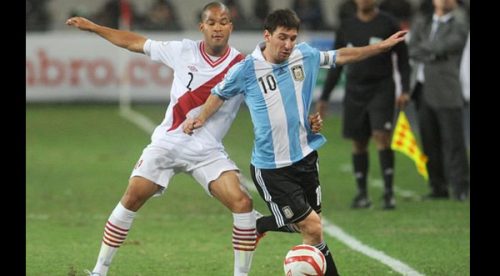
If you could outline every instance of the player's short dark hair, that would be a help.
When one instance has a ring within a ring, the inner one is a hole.
[[[206,18],[207,17],[206,15],[207,11],[215,7],[219,8],[226,11],[230,19],[231,15],[227,6],[221,2],[216,1],[208,3],[204,6],[200,14],[200,19],[202,23]]]
[[[300,24],[300,19],[294,11],[290,9],[278,9],[273,12],[266,17],[264,24],[264,29],[272,33],[279,27],[284,27],[288,29],[295,29],[299,30]]]

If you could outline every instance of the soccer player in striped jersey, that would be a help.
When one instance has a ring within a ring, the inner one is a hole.
[[[132,32],[113,29],[98,25],[84,18],[78,17],[69,18],[65,23],[83,30],[93,32],[114,44],[130,51],[145,54],[156,62],[162,63],[174,70],[174,79],[172,85],[169,104],[164,119],[151,136],[151,142],[143,151],[130,176],[128,187],[120,201],[112,212],[105,226],[100,252],[95,266],[90,275],[106,275],[113,257],[126,238],[138,209],[151,197],[161,195],[167,188],[172,177],[179,172],[184,172],[190,175],[204,188],[208,195],[216,198],[232,212],[233,217],[232,240],[234,255],[234,275],[242,276],[248,274],[256,244],[256,220],[251,197],[239,180],[239,169],[229,158],[222,144],[222,139],[227,132],[238,110],[244,96],[235,97],[225,102],[217,114],[205,123],[210,126],[192,136],[184,135],[181,125],[187,116],[197,114],[210,93],[210,89],[221,80],[231,66],[242,60],[244,56],[237,50],[227,44],[233,28],[228,8],[220,2],[211,2],[204,7],[201,15],[200,30],[203,34],[203,40],[197,41],[186,39],[179,41],[154,41]]]
[[[258,218],[257,229],[261,235],[266,231],[279,231],[288,224],[295,224],[302,235],[302,242],[316,247],[325,255],[327,262],[327,271],[325,275],[338,275],[332,254],[323,238],[320,214],[321,210],[321,193],[317,165],[318,158],[317,149],[327,141],[320,133],[313,133],[307,120],[319,68],[355,62],[386,51],[405,39],[405,31],[397,32],[387,39],[378,43],[363,47],[346,48],[322,52],[304,43],[296,44],[300,23],[296,13],[289,9],[282,9],[272,12],[266,19],[264,25],[264,42],[258,44],[254,52],[229,70],[223,81],[214,87],[201,112],[198,116],[186,120],[183,127],[186,134],[197,135],[193,130],[206,125],[208,129],[207,121],[225,102],[243,94],[254,125],[254,143],[251,160],[251,169],[252,177],[261,197],[265,200],[273,216]],[[261,220],[265,225],[260,226]]]

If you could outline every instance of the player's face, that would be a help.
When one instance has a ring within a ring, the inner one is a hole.
[[[264,51],[264,55],[267,61],[271,62],[276,64],[281,63],[287,60],[292,52],[297,40],[298,34],[297,29],[289,29],[279,26],[272,34],[266,30],[264,32],[264,36],[266,44],[266,48]]]
[[[453,10],[455,7],[457,3],[456,0],[433,0],[433,4],[436,9],[440,9],[442,12],[447,13]]]
[[[358,10],[359,10],[366,12],[371,11],[376,8],[376,4],[375,0],[355,0],[355,2],[357,6]]]
[[[203,20],[200,24],[200,30],[203,34],[206,47],[205,51],[209,54],[214,55],[218,55],[224,53],[224,52],[228,46],[228,42],[230,34],[233,28],[230,18],[226,10],[218,7],[214,7],[206,11]]]

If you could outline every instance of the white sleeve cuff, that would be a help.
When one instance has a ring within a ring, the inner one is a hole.
[[[143,49],[144,53],[148,56],[151,56],[151,45],[152,41],[151,39],[147,39],[145,43],[144,44]]]

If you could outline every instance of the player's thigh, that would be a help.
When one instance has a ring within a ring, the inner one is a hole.
[[[394,119],[395,109],[393,105],[379,105],[381,106],[374,107],[369,110],[369,123],[371,127],[372,132],[375,131],[390,133],[394,127]]]
[[[252,202],[251,197],[244,186],[240,184],[239,173],[234,170],[223,172],[220,176],[209,184],[209,189],[211,194],[230,210],[233,212],[238,213],[250,212],[252,209]]]
[[[294,223],[303,219],[313,210],[308,201],[307,196],[301,184],[300,178],[295,175],[293,170],[288,167],[277,169],[259,169],[252,166],[252,177],[261,196],[266,202],[270,210],[273,214],[279,227],[289,223]]]
[[[188,172],[192,175],[195,180],[201,185],[208,195],[212,197],[213,195],[211,191],[212,190],[219,195],[222,196],[229,193],[235,193],[240,190],[239,169],[233,161],[227,158],[219,158],[212,161],[196,167]]]
[[[343,137],[357,140],[369,138],[371,134],[371,130],[370,123],[368,115],[368,105],[365,103],[357,102],[346,99],[343,104],[342,129]]]
[[[377,130],[391,132],[394,126],[395,104],[395,96],[394,85],[393,81],[383,81],[377,86],[377,90],[368,107],[368,114],[372,131]]]
[[[171,156],[173,155],[166,149],[156,146],[148,145],[143,151],[130,176],[132,180],[135,177],[140,177],[150,181],[161,187],[155,195],[161,195],[166,190],[173,175],[177,173],[180,169],[181,164],[177,164]]]
[[[292,167],[295,171],[294,173],[297,180],[304,192],[306,199],[308,203],[317,213],[321,213],[321,190],[319,178],[318,167],[318,151],[313,151],[297,163],[293,164]]]

